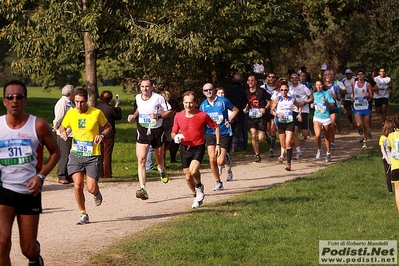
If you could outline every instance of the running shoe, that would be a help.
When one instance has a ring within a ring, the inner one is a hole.
[[[227,178],[226,181],[232,181],[233,179],[233,173],[232,172],[228,172],[227,174]]]
[[[260,155],[256,155],[255,162],[256,163],[261,162],[261,158]]]
[[[328,162],[331,162],[331,155],[332,154],[328,153],[326,155],[326,160],[324,161]]]
[[[205,198],[204,192],[204,188],[203,183],[201,187],[197,187],[195,188],[196,194],[194,201],[192,205],[192,208],[198,208],[203,204],[204,196]]]
[[[367,148],[367,142],[365,141],[363,141],[363,145],[362,148],[365,149]]]
[[[266,142],[270,145],[272,141],[272,140],[271,136],[267,133],[266,134]]]
[[[302,159],[302,154],[301,153],[297,153],[294,158],[295,160],[299,160]]]
[[[226,157],[227,165],[229,165],[231,167],[232,166],[231,157],[229,154],[230,153],[226,153]]]
[[[291,164],[289,163],[287,163],[285,167],[285,170],[290,171],[291,171]]]
[[[220,180],[219,183],[218,181],[215,187],[214,186],[214,191],[224,190],[222,189],[224,189],[223,184]]]
[[[281,163],[283,163],[284,159],[284,157],[283,156],[279,156],[278,158],[278,162]]]
[[[140,189],[136,191],[136,196],[137,198],[141,198],[143,200],[148,200],[149,198],[147,191],[143,188]]]
[[[323,149],[319,149],[317,150],[316,159],[320,159],[321,158],[322,150]]]
[[[96,206],[100,206],[102,203],[103,198],[101,193],[99,190],[98,192],[95,196],[94,194],[94,201]]]
[[[333,150],[335,149],[335,147],[334,143],[330,143],[330,149]]]
[[[80,214],[80,216],[77,222],[76,221],[76,225],[83,225],[89,223],[89,218],[88,214],[82,213],[84,214]]]
[[[167,182],[168,184],[169,178],[164,170],[163,170],[161,171],[160,172],[160,177],[162,182],[166,184]]]
[[[269,153],[270,157],[274,157],[275,156],[274,151],[271,147],[269,150]]]

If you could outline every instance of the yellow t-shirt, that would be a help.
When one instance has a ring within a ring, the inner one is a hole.
[[[391,147],[391,170],[394,170],[399,169],[399,132],[396,131],[391,133],[388,136],[388,147]]]
[[[73,136],[72,142],[71,153],[80,156],[88,157],[89,156],[97,156],[101,155],[100,145],[95,143],[94,142],[94,137],[100,133],[99,130],[100,126],[104,126],[106,124],[107,120],[105,116],[102,111],[98,109],[93,107],[89,107],[86,113],[80,114],[76,108],[69,110],[65,116],[62,122],[62,126],[66,128],[71,128]]]

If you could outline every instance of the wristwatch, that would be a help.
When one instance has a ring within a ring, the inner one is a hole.
[[[161,114],[157,114],[157,119],[161,119],[161,117],[162,119]]]
[[[37,174],[38,177],[39,175],[40,179],[41,177],[42,183],[44,183],[46,176],[45,176],[42,174]]]

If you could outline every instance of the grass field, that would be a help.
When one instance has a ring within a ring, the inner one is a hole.
[[[398,232],[398,214],[394,200],[394,195],[387,193],[379,150],[373,150],[332,165],[312,175],[266,189],[244,194],[233,199],[206,206],[200,210],[184,215],[169,222],[163,223],[131,236],[93,257],[87,265],[241,265],[318,265],[318,248],[319,240],[397,240],[399,236]]]

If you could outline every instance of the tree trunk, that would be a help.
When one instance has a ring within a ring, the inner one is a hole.
[[[92,44],[91,40],[90,39],[90,35],[87,31],[84,34],[85,57],[85,63],[86,85],[86,89],[87,89],[89,93],[89,97],[88,102],[89,106],[94,106],[96,105],[96,101],[98,97],[97,82],[97,72],[96,65],[97,57],[95,48]]]

